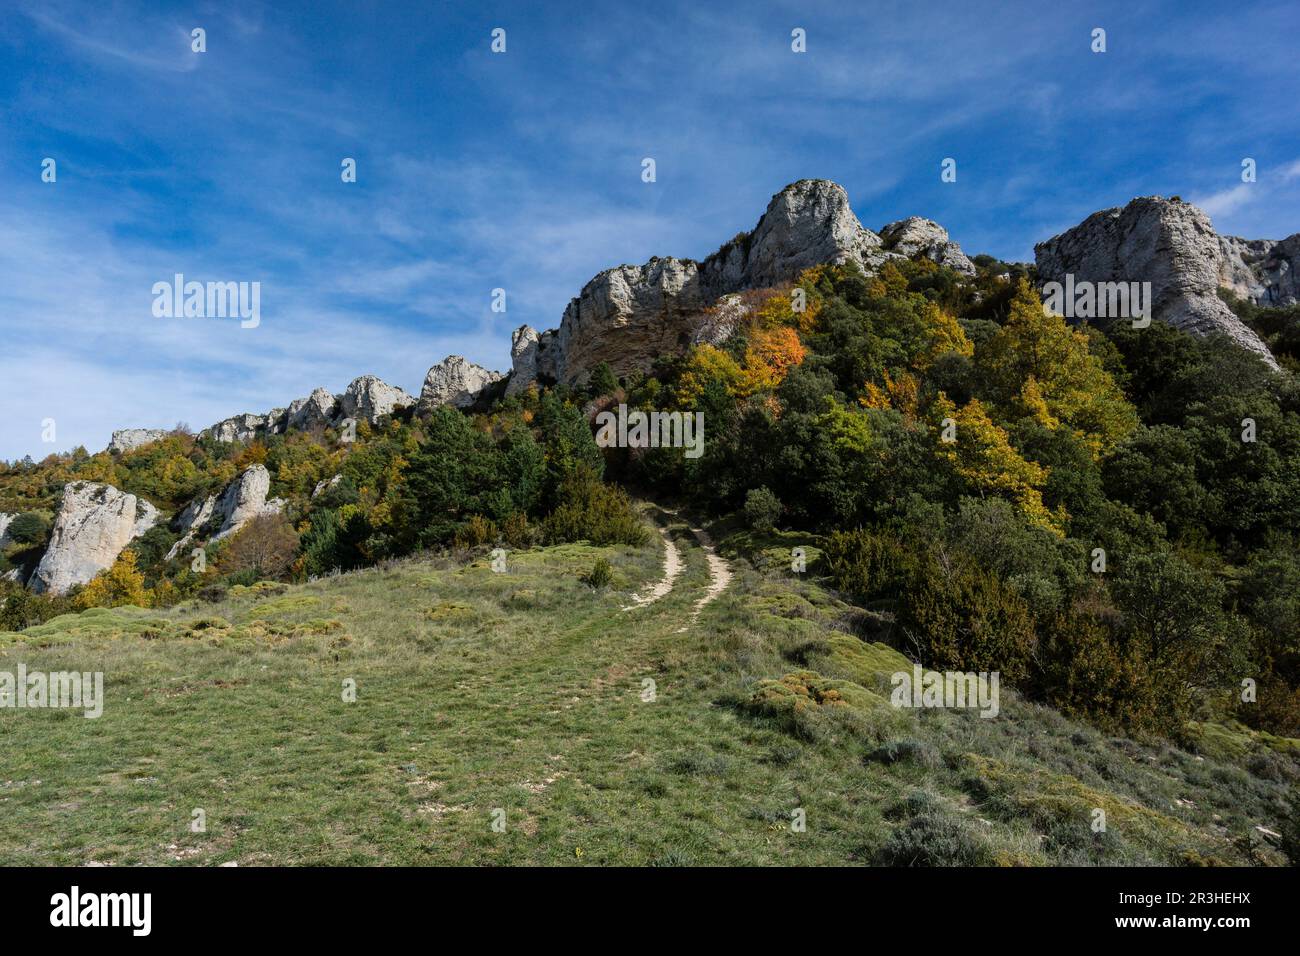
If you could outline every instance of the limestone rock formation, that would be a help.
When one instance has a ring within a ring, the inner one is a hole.
[[[946,230],[931,220],[918,217],[911,217],[885,225],[880,231],[883,248],[908,258],[923,256],[937,263],[969,276],[976,275],[976,267],[955,242],[951,241]]]
[[[35,591],[62,594],[74,586],[88,582],[98,573],[110,567],[130,541],[151,528],[159,518],[159,511],[146,501],[105,484],[78,481],[65,485],[61,504],[48,546],[28,585]]]
[[[220,530],[213,536],[212,541],[219,540],[235,533],[257,515],[278,513],[285,505],[281,499],[267,500],[271,479],[267,469],[261,464],[251,466],[239,475],[225,490],[216,505],[216,510],[223,518]]]
[[[328,479],[323,479],[318,482],[311,493],[311,498],[314,499],[325,492],[334,487],[342,480],[342,474],[337,474]]]
[[[113,431],[107,450],[112,453],[121,454],[166,437],[168,431],[163,429],[131,428]]]
[[[1281,240],[1247,240],[1230,236],[1218,237],[1224,260],[1220,272],[1220,284],[1241,298],[1246,298],[1263,307],[1286,307],[1295,305],[1300,298],[1300,233]]]
[[[373,375],[363,375],[349,384],[339,403],[341,416],[374,423],[382,416],[392,414],[395,410],[415,404],[415,399],[401,388],[389,385]]]
[[[285,414],[285,430],[306,430],[328,427],[337,415],[338,401],[335,396],[324,387],[317,387],[308,397],[297,399],[291,402]]]
[[[595,276],[564,311],[558,330],[541,333],[525,326],[514,333],[512,373],[506,394],[517,394],[534,382],[582,383],[594,365],[606,360],[617,375],[648,369],[657,356],[682,350],[693,341],[710,341],[722,332],[728,319],[706,311],[726,295],[791,282],[805,269],[823,263],[852,263],[870,273],[889,259],[922,254],[967,272],[974,268],[942,229],[926,220],[904,221],[894,240],[900,251],[887,249],[880,236],[861,226],[842,187],[826,180],[800,180],[774,196],[753,231],[739,235],[703,261],[657,257],[640,266],[621,265]]]
[[[200,433],[200,437],[210,436],[221,442],[251,441],[256,437],[259,431],[268,428],[269,416],[249,413],[244,413],[221,421]]]
[[[209,495],[204,498],[193,501],[182,510],[173,523],[174,530],[183,532],[183,536],[174,544],[165,557],[170,562],[187,549],[200,529],[209,521],[214,511],[217,499],[215,495]]]
[[[1286,260],[1287,243],[1294,256],[1297,236],[1279,243],[1255,243],[1217,236],[1208,216],[1196,206],[1174,199],[1139,197],[1122,207],[1099,211],[1075,227],[1035,247],[1039,282],[1063,282],[1072,274],[1075,282],[1151,282],[1152,318],[1198,335],[1221,333],[1276,367],[1276,362],[1259,337],[1240,320],[1217,295],[1220,284],[1265,305],[1295,300],[1293,260]]]
[[[539,333],[530,326],[525,325],[515,330],[512,336],[511,356],[512,360],[512,371],[508,380],[505,395],[510,396],[524,392],[529,385],[537,380],[537,355],[539,348]]]
[[[422,389],[418,405],[419,410],[423,412],[442,405],[450,404],[458,408],[467,408],[473,405],[478,395],[485,387],[501,378],[500,373],[484,368],[457,355],[451,355],[432,367],[427,373]]]
[[[0,513],[0,551],[11,543],[8,534],[8,527],[18,515],[15,513]]]

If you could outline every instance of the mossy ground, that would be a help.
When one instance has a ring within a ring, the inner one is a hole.
[[[1003,691],[1002,716],[989,721],[969,712],[896,710],[888,705],[888,674],[910,666],[898,652],[852,634],[859,613],[769,554],[752,564],[741,555],[778,551],[790,543],[720,542],[737,570],[731,586],[680,634],[709,575],[703,554],[683,526],[672,529],[687,565],[670,595],[647,607],[623,612],[630,594],[659,577],[660,550],[571,545],[511,554],[506,574],[493,573],[486,558],[462,564],[431,557],[299,585],[236,588],[219,603],[88,611],[0,638],[0,669],[104,671],[107,697],[102,718],[87,721],[78,711],[0,711],[0,863],[9,864],[720,864],[974,864],[1282,862],[1253,827],[1277,827],[1296,768],[1295,755],[1239,730],[1206,731],[1204,754],[1110,738]],[[614,566],[614,584],[594,591],[580,580],[602,556]],[[1090,828],[1097,807],[1107,811],[1106,833]],[[206,833],[190,832],[195,809],[206,814]],[[796,808],[807,815],[804,833],[790,828]],[[1272,775],[1250,769],[1267,751]],[[505,832],[491,827],[496,808],[505,810]],[[356,701],[342,699],[348,680],[356,682]]]

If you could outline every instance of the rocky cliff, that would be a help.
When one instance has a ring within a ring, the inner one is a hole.
[[[1198,335],[1221,333],[1276,367],[1275,360],[1258,336],[1235,315],[1216,293],[1221,286],[1260,305],[1291,305],[1297,301],[1297,268],[1300,264],[1300,235],[1279,242],[1218,236],[1204,211],[1177,198],[1141,197],[1123,206],[1094,213],[1076,227],[1035,246],[1039,283],[1064,282],[1068,273],[1077,282],[1151,282],[1153,318]]]
[[[517,394],[535,381],[581,383],[597,363],[608,362],[617,375],[648,368],[659,355],[682,350],[694,340],[700,340],[705,310],[731,293],[788,283],[809,267],[825,263],[852,263],[870,273],[889,259],[924,256],[971,275],[976,269],[938,224],[916,218],[886,225],[878,235],[860,224],[841,185],[825,180],[800,180],[775,195],[752,231],[739,235],[703,261],[658,256],[642,265],[621,265],[597,274],[568,305],[556,330],[539,333],[526,325],[515,332],[512,347],[512,372],[506,394]]]
[[[449,404],[459,408],[467,408],[473,405],[479,393],[487,386],[501,379],[500,373],[484,368],[457,355],[451,355],[430,369],[424,381],[417,407],[419,411],[426,412],[435,407]]]
[[[193,501],[180,512],[173,523],[174,530],[182,532],[182,537],[175,543],[166,556],[169,561],[181,555],[207,531],[211,532],[210,541],[216,541],[234,534],[252,519],[260,515],[280,513],[287,503],[281,498],[267,500],[271,482],[270,472],[263,465],[255,464],[244,470],[219,495],[211,495]]]
[[[159,518],[159,511],[146,501],[105,484],[89,482],[71,482],[64,487],[63,497],[48,546],[29,583],[33,591],[60,594],[79,584],[87,583],[97,574],[111,566],[129,542],[151,528]]]

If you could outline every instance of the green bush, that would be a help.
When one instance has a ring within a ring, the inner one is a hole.
[[[38,512],[23,512],[16,516],[7,527],[6,535],[12,543],[25,545],[38,544],[44,542],[50,531],[52,523],[48,515]]]
[[[595,562],[591,571],[581,577],[582,582],[594,589],[601,589],[609,586],[613,580],[613,567],[606,558],[602,557]]]
[[[891,534],[874,532],[866,529],[857,529],[847,532],[836,532],[830,536],[825,551],[827,565],[836,587],[858,603],[868,604],[897,598],[915,572],[918,559],[914,548],[909,548]]]
[[[990,571],[977,567],[961,556],[928,554],[921,562],[898,602],[897,624],[925,664],[940,669],[981,672],[997,671],[1009,682],[1021,686],[1029,679],[1036,640],[1030,612],[1024,600]]]
[[[614,486],[604,484],[592,469],[582,463],[560,485],[558,491],[559,504],[542,524],[547,540],[554,543],[588,541],[595,545],[625,544],[639,546],[648,541],[648,534],[626,493]]]
[[[764,532],[772,530],[780,518],[783,510],[781,503],[777,498],[766,486],[753,489],[749,489],[744,506],[744,514],[747,525],[755,531]]]

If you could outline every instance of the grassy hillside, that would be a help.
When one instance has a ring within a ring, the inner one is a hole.
[[[662,514],[685,566],[662,599],[623,610],[661,577],[662,541],[639,547],[574,544],[510,553],[506,573],[494,573],[487,557],[462,561],[423,555],[305,584],[236,586],[217,602],[188,601],[166,609],[93,609],[0,637],[0,670],[103,670],[107,700],[99,720],[69,711],[0,711],[0,864],[821,864],[1282,863],[1284,858],[1255,828],[1281,829],[1300,743],[1216,724],[1203,734],[1202,754],[1110,737],[1003,691],[1002,716],[989,720],[961,710],[897,711],[888,704],[888,673],[911,666],[895,650],[864,640],[871,618],[787,567],[788,547],[817,543],[807,535],[731,536],[713,528],[734,577],[717,598],[694,613],[711,580],[707,556],[685,523]],[[603,557],[614,567],[611,586],[594,590],[580,580]],[[206,833],[190,832],[195,808],[206,812]],[[1106,833],[1090,829],[1097,807],[1106,811]],[[796,808],[806,812],[806,832],[791,830]],[[505,832],[491,828],[496,807],[505,810]],[[348,679],[356,681],[356,702],[342,700]]]

